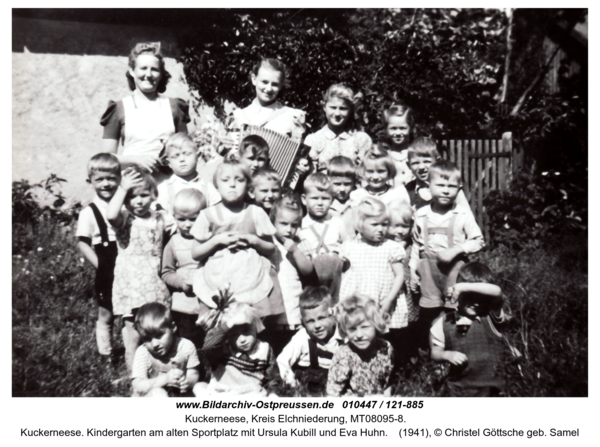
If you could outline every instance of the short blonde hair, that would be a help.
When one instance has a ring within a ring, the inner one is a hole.
[[[192,139],[187,133],[179,132],[174,134],[169,138],[165,144],[165,155],[168,156],[170,149],[179,149],[183,147],[183,146],[187,144],[191,146],[196,154],[198,154],[198,150],[197,146]]]
[[[89,161],[87,165],[87,170],[88,178],[91,179],[92,175],[98,172],[106,172],[114,174],[120,177],[121,175],[121,168],[119,160],[115,154],[109,153],[98,153],[92,157]]]
[[[390,317],[387,313],[381,311],[379,306],[372,298],[356,294],[338,304],[337,309],[337,318],[340,335],[347,337],[350,329],[358,322],[361,317],[370,322],[376,330],[377,334],[380,335],[387,333]]]
[[[230,153],[227,157],[225,157],[224,161],[218,165],[215,171],[213,178],[213,184],[217,189],[218,185],[217,182],[219,173],[226,167],[236,168],[240,169],[244,176],[247,182],[247,191],[251,186],[252,178],[250,173],[248,169],[239,161],[237,154]]]
[[[366,152],[361,163],[359,168],[361,177],[365,178],[365,163],[367,160],[375,162],[379,162],[383,163],[388,172],[388,179],[393,180],[397,174],[397,170],[393,159],[385,149],[381,148],[375,145]]]
[[[176,213],[194,214],[199,212],[207,207],[207,202],[203,193],[194,188],[185,188],[177,193],[174,199],[173,205],[173,212]]]
[[[375,198],[369,197],[365,197],[359,204],[356,209],[354,226],[356,231],[362,235],[363,230],[363,226],[365,219],[375,217],[379,217],[383,215],[387,215],[387,208],[383,202]]]
[[[315,173],[310,175],[306,178],[304,182],[304,186],[303,190],[305,194],[311,189],[316,189],[322,192],[327,192],[333,196],[333,187],[330,178],[326,175],[322,173]]]
[[[410,204],[405,202],[393,202],[387,207],[390,218],[393,216],[399,216],[402,222],[406,224],[412,224],[413,214],[414,216],[414,211]]]
[[[455,176],[460,184],[462,183],[462,178],[460,170],[456,164],[451,161],[442,159],[437,161],[430,166],[429,171],[429,177],[430,181],[434,174],[443,178],[447,180]]]

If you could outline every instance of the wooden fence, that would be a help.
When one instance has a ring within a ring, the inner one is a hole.
[[[523,155],[522,150],[514,145],[511,132],[505,132],[501,139],[483,140],[441,140],[441,154],[443,159],[449,159],[457,164],[462,174],[463,189],[478,223],[484,233],[485,240],[489,242],[489,219],[482,201],[492,189],[504,190],[508,188],[513,175],[523,164]]]

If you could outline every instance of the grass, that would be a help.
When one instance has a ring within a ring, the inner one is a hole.
[[[115,325],[113,337],[116,354],[111,364],[97,354],[94,334],[97,309],[93,296],[93,268],[84,262],[75,244],[73,225],[76,215],[60,220],[43,213],[35,225],[21,224],[13,218],[12,299],[13,348],[12,396],[129,396],[131,392],[124,362],[119,320]],[[582,235],[568,239],[562,238],[556,247],[528,248],[518,252],[501,247],[484,251],[476,256],[497,273],[514,317],[505,329],[506,339],[523,355],[517,359],[508,354],[502,372],[508,381],[508,396],[588,396],[588,302],[587,237]],[[410,397],[447,395],[443,377],[444,369],[421,353],[418,359],[401,370],[393,380],[395,394]],[[303,386],[296,391],[286,388],[279,380],[269,387],[282,396],[307,395]]]

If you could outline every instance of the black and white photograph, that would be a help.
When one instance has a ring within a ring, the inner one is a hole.
[[[400,399],[484,397],[583,398],[589,397],[588,298],[588,10],[583,8],[419,8],[335,9],[112,9],[12,9],[12,294],[11,397],[168,397],[200,401],[355,397]]]

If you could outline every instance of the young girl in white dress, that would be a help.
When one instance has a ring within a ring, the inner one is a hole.
[[[195,240],[192,246],[192,258],[205,264],[194,274],[193,291],[200,298],[201,315],[216,307],[213,298],[224,285],[229,284],[229,291],[234,295],[237,302],[249,304],[255,308],[259,316],[276,315],[284,312],[284,308],[276,272],[269,260],[275,249],[273,238],[276,231],[266,213],[260,208],[244,202],[251,180],[248,170],[234,157],[229,157],[217,169],[215,176],[215,185],[222,198],[222,202],[214,206],[202,210],[191,230],[191,234]]]

